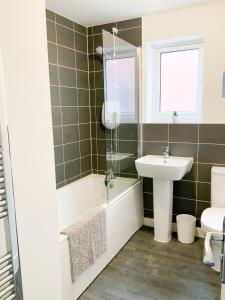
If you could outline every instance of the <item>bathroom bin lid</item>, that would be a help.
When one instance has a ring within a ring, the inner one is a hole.
[[[225,215],[225,209],[223,208],[216,208],[212,207],[204,210],[201,217],[201,223],[204,228],[208,231],[211,231],[222,232],[223,226],[223,222]]]

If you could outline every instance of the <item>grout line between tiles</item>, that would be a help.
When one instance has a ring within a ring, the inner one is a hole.
[[[79,143],[79,154],[80,158],[79,156],[80,160],[80,171],[79,173],[81,174],[82,167],[81,156],[81,152],[80,137],[80,111],[78,108],[77,112],[78,110],[78,127]],[[78,93],[78,89],[76,89],[77,101],[78,104],[79,102],[78,96],[79,97]],[[75,32],[74,35],[74,48],[75,50],[76,41]],[[77,77],[78,77],[76,72],[76,87],[77,85]],[[75,58],[75,66],[76,68],[76,63],[77,63]]]
[[[62,68],[76,71],[88,73],[88,70],[82,70],[75,67],[74,68],[72,67],[67,66],[58,64],[57,62],[57,64],[49,63],[49,65],[55,66],[59,68],[59,67]],[[77,84],[76,85],[77,87]]]
[[[88,53],[82,51],[77,49],[72,48],[62,44],[53,42],[48,40],[47,42],[50,44],[54,44],[53,45],[61,47],[75,52],[79,52],[80,53],[88,56]]]
[[[135,29],[140,28],[142,28],[142,25],[138,26],[131,27],[127,28],[119,29],[118,28],[119,32],[124,31]],[[101,33],[103,32],[95,33],[91,32],[93,33],[87,36],[95,36],[103,34]],[[103,28],[105,26],[103,25],[108,25],[106,24],[102,24]],[[104,30],[106,29],[102,28],[101,31],[103,29]],[[98,25],[96,26],[100,26],[102,25]],[[111,31],[105,30],[109,32]],[[95,27],[94,25],[92,28]]]
[[[56,23],[55,24],[60,26],[66,29],[68,29],[84,36],[87,36],[87,32],[86,34],[80,32],[76,30],[75,31],[74,24],[75,23],[76,23],[84,27],[87,29],[87,27],[85,27],[86,26],[80,24],[76,22],[71,21],[73,20],[67,19],[72,22],[73,22],[73,28],[68,27],[57,22],[56,21],[56,13],[54,13],[55,15],[55,19],[54,21],[50,19],[49,20],[46,16],[46,20],[47,20],[52,23]]]
[[[63,124],[62,118],[63,120],[62,113],[62,101],[61,92],[59,88],[59,92],[60,108],[61,122],[60,126],[62,127],[62,122]],[[56,23],[54,23],[55,25],[54,25],[56,37],[56,44],[57,60],[57,65],[58,63],[58,48],[57,44],[58,40],[58,36],[56,26]],[[64,146],[62,150],[63,152],[63,161],[64,175],[63,173],[64,180],[65,182],[65,159]],[[60,86],[60,79],[59,72],[59,68],[57,66],[58,81]],[[61,132],[62,136],[61,137],[63,142],[63,129]],[[55,17],[56,19],[56,14]],[[55,166],[57,166],[56,164]]]
[[[90,72],[89,57],[87,57],[88,61],[88,87],[89,93],[88,91],[89,97],[89,114],[90,126],[89,124],[90,130],[90,136],[91,152],[91,171],[93,171],[93,158],[92,153],[93,153],[92,136],[92,131],[91,114],[91,103],[90,86]],[[88,28],[87,30],[87,54],[88,52],[89,45],[88,32]]]

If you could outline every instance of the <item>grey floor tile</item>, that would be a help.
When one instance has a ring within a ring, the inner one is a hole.
[[[203,239],[198,239],[194,244],[188,245],[181,244],[174,238],[167,244],[161,244],[153,240],[153,233],[150,229],[143,227],[140,231],[139,230],[82,295],[78,300],[98,300],[102,299],[113,300],[189,300],[197,299],[208,300],[215,300],[220,298],[220,282],[219,275],[217,274],[202,263],[203,243]]]

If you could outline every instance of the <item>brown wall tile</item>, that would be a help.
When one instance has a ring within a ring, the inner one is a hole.
[[[205,201],[210,202],[211,200],[211,184],[206,183],[202,183],[198,182],[197,187],[197,200]]]
[[[143,178],[143,192],[146,193],[153,193],[153,179],[151,178]]]
[[[49,64],[49,71],[50,85],[57,85],[59,84],[58,75],[58,66]]]
[[[119,31],[118,36],[119,38],[123,39],[129,43],[137,47],[141,47],[142,45],[142,28],[140,27],[135,28],[122,30]]]
[[[61,86],[72,87],[76,87],[76,71],[73,69],[71,69],[59,66],[59,76],[60,84]]]
[[[223,164],[225,164],[225,145],[209,144],[200,144],[199,147],[199,156],[198,161],[204,163]]]
[[[198,143],[198,125],[196,124],[170,124],[169,127],[169,138],[170,142],[183,142],[194,143]]]
[[[87,28],[84,26],[80,24],[76,23],[74,23],[74,27],[75,31],[76,31],[83,34],[83,35],[87,35]]]
[[[145,209],[152,210],[153,210],[153,194],[148,193],[144,193],[143,195],[144,205]]]
[[[70,162],[65,163],[65,180],[67,180],[80,175],[80,159],[75,160]]]
[[[64,163],[63,162],[63,146],[62,145],[54,147],[54,151],[55,163],[56,165]]]
[[[143,135],[143,140],[146,141],[159,141],[168,142],[168,125],[166,124],[144,124],[142,125]]]
[[[211,169],[213,165],[211,164],[207,164],[199,163],[198,166],[198,180],[201,182],[209,182],[210,184],[211,180]]]
[[[84,89],[80,89],[77,91],[78,95],[78,105],[81,106],[88,106],[89,108],[89,90]]]
[[[138,140],[138,129],[139,129],[137,124],[127,124],[123,123],[125,124],[120,124],[119,129],[119,139],[122,140]]]
[[[164,142],[145,142],[144,140],[143,145],[143,155],[162,155],[162,147],[168,143]]]
[[[77,106],[77,89],[75,88],[64,87],[60,87],[61,106]]]
[[[71,29],[73,29],[73,22],[70,20],[60,15],[56,14],[56,23],[60,24]]]
[[[74,31],[70,29],[69,29],[57,24],[56,26],[57,36],[57,43],[60,45],[62,45],[72,49],[74,49]]]
[[[61,145],[62,143],[62,127],[60,126],[58,127],[53,127],[53,133],[54,143],[55,147],[57,145]]]
[[[84,157],[81,158],[81,173],[91,172],[89,171],[92,169],[91,162],[91,155]]]
[[[55,23],[48,20],[47,21],[46,23],[47,27],[47,40],[50,42],[56,43],[56,30]]]
[[[75,68],[75,51],[61,46],[58,46],[58,64],[66,67]]]
[[[170,155],[176,156],[193,157],[195,162],[196,160],[197,162],[198,148],[198,144],[180,143],[169,143]]]
[[[195,215],[196,207],[196,202],[197,201],[193,200],[178,198],[174,197],[173,202],[173,213],[174,215],[183,214],[188,214]]]
[[[221,144],[225,144],[225,124],[200,124],[199,127],[199,142],[202,143],[210,143]]]
[[[198,175],[197,173],[198,169],[198,165],[197,163],[193,163],[193,165],[190,171],[191,172],[189,172],[185,175],[183,179],[186,180],[193,181],[197,181],[197,175]]]
[[[55,17],[56,17],[54,12],[50,11],[51,10],[46,9],[46,19],[53,21],[55,21]]]
[[[77,70],[77,87],[80,88],[88,89],[89,88],[88,77],[89,79],[88,73],[89,72]]]
[[[64,145],[64,161],[66,162],[74,160],[80,157],[79,142],[74,142],[76,143],[72,143]]]
[[[54,106],[60,106],[60,98],[59,87],[57,86],[50,86],[51,100],[51,105]]]
[[[75,50],[82,51],[80,52],[87,53],[87,37],[82,34],[81,34],[77,32],[75,32]]]
[[[131,19],[123,21],[117,22],[117,27],[119,30],[124,29],[126,29],[136,27],[141,27],[142,25],[142,18],[133,18],[135,19]]]
[[[201,217],[202,212],[206,209],[210,207],[210,203],[208,202],[197,201],[197,206],[196,217],[200,219]]]
[[[70,125],[68,126],[64,126],[62,127],[63,133],[63,143],[65,144],[72,143],[76,141],[79,141],[79,130],[78,125]]]
[[[196,184],[195,182],[187,181],[175,181],[174,184],[174,193],[173,193],[175,197],[185,198],[194,200],[195,198],[196,200]]]
[[[82,53],[77,51],[76,54],[76,69],[82,70],[84,71],[88,71],[88,63],[87,54]]]
[[[49,63],[53,64],[57,64],[57,48],[56,44],[50,43],[48,41],[48,59]]]

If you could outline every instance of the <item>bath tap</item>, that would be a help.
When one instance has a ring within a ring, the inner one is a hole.
[[[110,180],[106,174],[104,181],[105,186],[107,187],[110,182]]]
[[[109,184],[111,179],[115,179],[116,177],[113,172],[111,168],[109,171],[108,169],[105,173],[105,178],[104,183],[105,181],[105,186],[109,186],[107,185]]]
[[[163,145],[162,148],[164,160],[164,162],[165,164],[169,156],[169,145]]]

